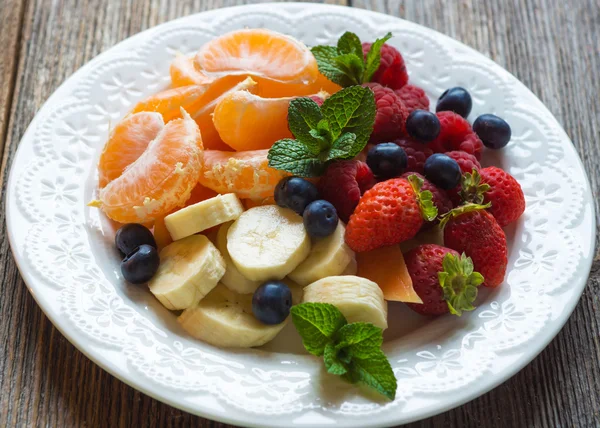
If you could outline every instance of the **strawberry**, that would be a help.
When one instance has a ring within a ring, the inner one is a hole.
[[[444,232],[444,244],[448,247],[459,252],[464,253],[472,259],[475,270],[481,273],[485,279],[484,285],[491,287],[497,287],[503,282],[507,266],[507,255],[508,251],[506,239],[504,232],[492,214],[485,210],[490,205],[467,204],[454,209],[443,217],[440,224]]]
[[[407,178],[411,175],[415,174],[418,178],[423,179],[422,190],[429,190],[432,194],[432,202],[436,207],[438,211],[438,217],[450,211],[453,207],[452,203],[448,196],[444,190],[437,187],[423,176],[421,174],[414,172],[408,172],[401,175],[401,178]],[[434,221],[430,223],[426,223],[426,225],[433,225]]]
[[[409,308],[423,315],[439,315],[450,313],[460,316],[463,311],[469,311],[474,309],[473,303],[477,297],[478,287],[483,281],[483,277],[479,272],[474,272],[472,259],[449,248],[433,244],[425,244],[417,247],[408,252],[404,257],[408,272],[412,280],[414,289],[423,302],[422,304],[408,303]]]
[[[421,191],[423,180],[412,174],[408,179],[396,178],[378,183],[365,193],[360,200],[347,225],[345,236],[345,240],[351,249],[357,252],[369,251],[383,246],[397,244],[412,238],[416,235],[425,221],[431,221],[437,217],[437,211],[432,201],[432,195],[430,191]]]

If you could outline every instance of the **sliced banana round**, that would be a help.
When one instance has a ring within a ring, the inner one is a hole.
[[[150,290],[155,296],[168,310],[179,310],[194,306],[215,287],[225,272],[225,261],[215,246],[203,235],[193,235],[170,244],[160,252],[160,264],[157,272],[148,285]]]
[[[215,346],[224,347],[246,348],[260,346],[272,340],[287,324],[289,317],[281,324],[273,325],[265,325],[255,318],[252,312],[252,294],[240,294],[228,289],[224,284],[219,284],[195,307],[187,309],[178,317],[178,321],[184,330],[194,337]]]
[[[219,195],[189,206],[175,212],[165,217],[164,222],[166,227],[174,241],[197,233],[223,223],[237,219],[244,211],[243,205],[239,199],[234,193]]]
[[[260,281],[252,281],[243,276],[232,261],[227,248],[227,233],[232,223],[224,223],[219,229],[215,239],[216,245],[226,263],[226,269],[225,273],[221,279],[221,282],[231,290],[241,294],[247,294],[252,293],[263,283]]]
[[[387,329],[387,303],[380,288],[376,283],[364,278],[350,275],[346,276],[333,276],[321,279],[304,288],[303,302],[329,303],[335,305],[343,314],[349,323],[356,322],[369,322],[383,329]]]
[[[282,279],[297,267],[308,255],[310,251],[310,240],[305,230],[301,217],[291,210],[274,205],[267,205],[253,208],[243,213],[230,227],[227,234],[227,248],[235,265],[243,276],[253,281],[264,281],[270,279]]]
[[[305,286],[320,279],[330,276],[340,275],[349,264],[354,257],[354,252],[346,245],[344,237],[345,233],[345,226],[340,222],[332,235],[316,240],[313,244],[309,256],[288,275],[293,280],[301,286]]]

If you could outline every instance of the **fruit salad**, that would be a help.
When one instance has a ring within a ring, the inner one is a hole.
[[[328,373],[365,384],[394,400],[397,382],[381,346],[388,323],[388,301],[401,302],[423,317],[460,316],[476,308],[479,287],[501,287],[507,267],[508,249],[503,228],[517,221],[526,207],[520,184],[501,168],[480,166],[488,150],[500,150],[510,142],[511,128],[502,118],[486,113],[469,122],[473,102],[468,91],[458,86],[447,89],[432,106],[424,90],[411,82],[402,54],[388,42],[392,35],[364,43],[352,32],[343,33],[336,45],[307,47],[291,37],[265,29],[244,29],[217,37],[191,56],[178,55],[170,65],[171,87],[141,101],[113,128],[99,159],[97,198],[89,203],[120,225],[114,242],[121,255],[120,270],[126,283],[147,288],[164,307],[176,313],[180,326],[191,336],[216,347],[255,348],[272,340],[291,319],[309,353],[322,357]],[[404,250],[418,236],[422,243]]]

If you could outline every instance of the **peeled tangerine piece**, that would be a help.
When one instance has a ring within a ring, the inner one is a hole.
[[[301,217],[291,210],[274,205],[253,208],[243,213],[230,227],[227,234],[227,248],[236,267],[243,276],[253,281],[262,281],[270,279],[282,279],[295,269],[309,254],[311,245]]]
[[[180,310],[194,306],[215,287],[225,272],[225,262],[219,252],[205,235],[193,235],[170,244],[160,252],[160,263],[158,271],[149,283],[149,289],[166,308],[172,310]]]
[[[365,278],[347,275],[349,276],[332,276],[321,279],[307,286],[304,290],[303,302],[329,303],[337,307],[347,319],[348,323],[359,322],[368,322],[383,329],[387,329],[387,303],[384,299],[382,291],[377,284]]]
[[[342,222],[339,222],[337,227],[333,234],[327,237],[316,240],[313,244],[309,256],[289,274],[290,278],[301,286],[305,286],[325,277],[339,275],[349,266],[354,259],[354,253],[346,244],[344,238],[345,228]]]
[[[398,245],[384,247],[367,252],[357,253],[358,272],[357,275],[368,279],[378,284],[381,289],[386,300],[422,304],[423,302],[414,290],[412,280],[408,272],[403,255]]]
[[[175,241],[205,230],[217,225],[237,219],[244,211],[243,205],[236,195],[231,194],[219,195],[214,197],[186,207],[171,214],[165,217],[165,225],[173,240]]]

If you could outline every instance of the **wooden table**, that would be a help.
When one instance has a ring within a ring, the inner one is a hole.
[[[465,0],[446,2],[431,0],[383,1],[339,1],[335,3],[374,10],[405,18],[437,30],[461,41],[492,58],[515,75],[538,95],[563,125],[583,159],[596,196],[600,187],[600,0],[488,0]],[[3,217],[0,236],[0,426],[113,427],[117,426],[156,427],[172,426],[225,427],[221,424],[196,417],[161,403],[138,392],[108,374],[85,357],[58,332],[43,314],[25,287],[10,253]],[[1,169],[3,208],[6,183],[10,165],[20,139],[39,107],[65,79],[89,60],[128,36],[171,19],[209,9],[252,2],[229,0],[0,0],[0,145],[4,148]],[[461,407],[410,426],[415,427],[600,427],[600,258],[596,257],[587,287],[575,311],[562,331],[537,358],[517,375],[491,392]],[[600,212],[596,197],[596,211]]]

